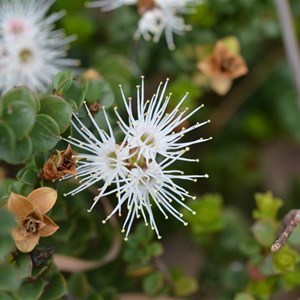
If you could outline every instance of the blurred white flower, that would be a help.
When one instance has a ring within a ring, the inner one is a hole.
[[[118,211],[120,216],[122,211],[126,211],[126,215],[122,230],[125,234],[126,241],[134,220],[142,217],[146,225],[150,225],[160,239],[159,232],[152,209],[156,207],[166,218],[170,215],[186,225],[186,223],[182,218],[183,214],[176,209],[176,205],[185,208],[194,213],[183,201],[188,198],[194,198],[182,187],[175,182],[182,180],[195,181],[199,178],[208,177],[208,175],[185,175],[182,171],[169,169],[172,164],[179,160],[195,162],[199,160],[182,157],[189,149],[190,145],[206,141],[210,139],[199,139],[188,142],[179,142],[184,134],[209,122],[198,123],[189,128],[174,132],[177,127],[199,110],[202,106],[187,114],[187,108],[180,112],[179,110],[187,95],[183,97],[173,110],[166,114],[170,96],[165,97],[168,79],[165,84],[161,83],[151,100],[145,101],[144,90],[144,81],[142,77],[142,85],[137,87],[137,117],[134,117],[131,98],[127,103],[121,86],[121,92],[128,116],[128,126],[115,109],[119,121],[119,125],[125,135],[122,142],[118,144],[104,108],[103,111],[109,134],[100,129],[86,105],[88,116],[93,129],[88,129],[75,113],[72,124],[77,133],[78,137],[69,136],[66,140],[73,145],[78,153],[74,156],[78,166],[75,178],[80,179],[79,186],[64,195],[74,195],[101,181],[101,187],[89,211],[91,211],[97,202],[104,196],[115,194],[118,200],[118,204],[102,223],[104,223]],[[67,175],[63,179],[70,178],[74,175]],[[97,131],[97,138],[93,131]]]
[[[191,12],[190,7],[203,2],[199,0],[138,0],[99,0],[101,1],[88,2],[88,7],[98,7],[105,11],[115,9],[123,5],[136,4],[141,17],[138,24],[138,28],[134,35],[135,39],[142,37],[147,40],[153,39],[154,42],[158,42],[164,31],[168,47],[172,50],[175,46],[173,39],[173,34],[183,34],[187,31],[191,30],[191,26],[186,24],[184,20],[179,14]]]
[[[145,160],[155,160],[158,154],[164,157],[173,159],[175,156],[179,160],[184,160],[193,161],[193,160],[180,157],[177,155],[184,149],[188,149],[189,145],[204,142],[212,138],[204,139],[202,138],[191,141],[180,142],[183,136],[187,133],[210,122],[209,120],[200,123],[198,122],[194,125],[188,128],[178,128],[194,114],[204,106],[201,105],[189,113],[187,108],[181,109],[184,102],[188,95],[188,93],[179,101],[175,108],[169,111],[167,109],[172,93],[165,96],[168,83],[168,78],[165,83],[160,83],[155,94],[152,96],[151,100],[146,100],[144,90],[144,80],[143,76],[141,86],[137,86],[137,98],[136,102],[137,112],[135,117],[132,106],[132,98],[126,99],[121,86],[121,91],[124,104],[126,108],[129,119],[128,124],[121,117],[116,108],[115,110],[119,120],[119,125],[122,130],[128,137],[128,143],[130,147],[139,149],[138,153],[147,159]]]
[[[162,34],[165,33],[166,41],[169,48],[171,50],[175,49],[175,46],[173,38],[173,32],[180,35],[191,29],[191,25],[186,25],[183,18],[175,14],[172,10],[168,9],[158,8],[154,8],[154,9],[146,11],[141,17],[138,24],[138,28],[133,37],[137,39],[141,36],[146,40],[150,40],[152,39],[155,43],[158,42]]]
[[[55,0],[9,0],[0,2],[0,90],[5,91],[15,86],[23,85],[42,92],[51,82],[53,76],[61,70],[70,67],[78,66],[78,61],[65,58],[67,49],[69,45],[75,38],[74,36],[66,37],[62,30],[53,30],[55,22],[63,16],[63,12],[54,13],[48,16],[46,14],[49,8]]]

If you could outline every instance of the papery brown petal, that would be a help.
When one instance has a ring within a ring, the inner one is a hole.
[[[232,84],[232,80],[230,78],[224,77],[220,77],[211,80],[211,86],[213,90],[217,93],[222,96],[226,94],[229,90],[230,89]]]
[[[22,219],[24,218],[33,211],[34,211],[34,207],[32,203],[25,197],[21,195],[16,194],[12,192],[11,193],[7,202],[8,210],[10,211],[14,214],[17,219]]]
[[[29,235],[23,240],[19,241],[15,241],[16,246],[18,250],[24,253],[27,253],[32,251],[38,243],[40,238],[39,234],[35,234],[33,235]]]
[[[56,154],[51,155],[45,163],[43,167],[43,171],[42,173],[44,178],[47,180],[57,179],[58,178],[56,174],[57,174],[57,167],[61,162],[62,158],[60,153],[58,150]]]
[[[39,210],[41,214],[46,214],[54,205],[56,201],[57,197],[57,191],[51,188],[47,187],[43,187],[35,190],[28,195],[28,199],[33,205],[33,206]]]
[[[11,233],[14,240],[17,241],[21,241],[25,239],[26,237],[26,232],[24,228],[20,227],[13,229]]]
[[[234,79],[242,76],[248,73],[248,68],[245,61],[242,57],[238,57],[237,60],[238,58],[238,66],[231,74],[231,78]]]
[[[44,221],[45,225],[39,232],[39,233],[41,237],[45,237],[49,236],[53,234],[58,230],[59,226],[47,216],[44,216]]]
[[[216,76],[218,72],[217,72],[214,59],[212,55],[210,55],[202,61],[197,64],[197,68],[203,72],[206,76],[210,77],[214,77]]]
[[[62,156],[64,156],[68,158],[70,158],[77,152],[73,151],[73,150],[70,145],[71,144],[69,144],[66,150],[60,152]]]

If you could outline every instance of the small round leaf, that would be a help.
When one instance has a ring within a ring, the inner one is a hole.
[[[4,108],[2,116],[4,121],[13,129],[17,139],[21,139],[29,133],[32,128],[34,124],[36,113],[36,109],[31,104],[18,100],[19,101],[14,101],[10,103]]]
[[[37,152],[41,152],[49,150],[55,146],[60,139],[60,129],[58,125],[54,119],[47,115],[43,114],[39,114],[36,118],[35,124],[30,134],[30,137],[32,141],[33,145],[33,150]]]
[[[0,159],[6,160],[10,160],[9,159],[11,155],[15,150],[16,144],[16,138],[13,130],[7,125],[2,123],[2,125],[0,122]]]
[[[72,109],[71,105],[62,98],[57,96],[45,96],[40,99],[40,106],[41,104],[40,112],[41,114],[45,114],[51,117],[55,120],[58,125],[60,129],[60,133],[63,133],[69,126],[71,120],[72,114]]]

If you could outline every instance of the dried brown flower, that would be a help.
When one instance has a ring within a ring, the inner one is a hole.
[[[76,162],[73,156],[77,154],[75,151],[73,151],[70,145],[68,145],[67,149],[62,151],[57,151],[57,153],[50,156],[48,160],[45,163],[43,167],[42,173],[42,177],[46,179],[47,180],[53,180],[61,178],[68,174],[75,175],[76,175]]]
[[[95,102],[95,103],[88,105],[88,108],[89,110],[93,115],[100,111],[101,107],[101,105],[99,103]]]
[[[197,64],[197,67],[209,78],[212,89],[219,94],[222,95],[226,94],[230,88],[234,79],[246,74],[248,70],[247,66],[243,57],[231,50],[224,42],[220,40],[216,44],[214,48],[213,53]]]
[[[9,197],[7,205],[10,212],[15,216],[18,226],[12,232],[12,236],[15,241],[16,247],[22,252],[26,253],[32,251],[39,241],[40,237],[46,237],[52,235],[59,228],[49,217],[45,215],[55,204],[57,197],[57,193],[54,189],[47,187],[42,187],[33,191],[26,197],[12,192]]]

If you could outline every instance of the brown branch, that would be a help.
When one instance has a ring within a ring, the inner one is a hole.
[[[295,210],[292,210],[284,217],[283,224],[285,228],[279,237],[271,247],[271,251],[273,252],[277,252],[287,241],[295,229],[298,223],[300,223],[300,210],[299,210],[293,209]]]

